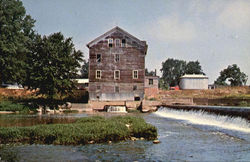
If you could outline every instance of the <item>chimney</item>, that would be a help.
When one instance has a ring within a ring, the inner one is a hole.
[[[157,72],[155,68],[155,77],[157,74]]]

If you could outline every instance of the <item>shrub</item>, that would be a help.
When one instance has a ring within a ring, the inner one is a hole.
[[[29,112],[29,107],[25,105],[19,103],[15,103],[10,101],[1,101],[0,104],[0,111],[16,111],[25,112]]]
[[[38,125],[29,127],[16,127],[0,128],[0,143],[11,143],[15,142],[30,143],[53,144],[69,145],[70,144],[76,145],[79,144],[86,144],[91,141],[98,143],[112,141],[118,141],[123,140],[130,139],[130,137],[143,137],[149,140],[157,138],[157,131],[155,127],[147,123],[141,118],[125,116],[126,117],[114,117],[106,119],[102,117],[97,116],[95,117],[89,117],[78,119],[75,123],[65,124]]]

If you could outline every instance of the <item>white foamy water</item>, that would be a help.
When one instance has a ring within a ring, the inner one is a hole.
[[[210,114],[203,111],[190,111],[176,110],[164,108],[162,108],[155,112],[156,115],[163,117],[175,119],[180,120],[184,120],[190,123],[194,124],[211,126],[232,130],[239,131],[247,133],[250,133],[250,123],[246,120],[242,118],[238,117],[220,116],[221,115]]]

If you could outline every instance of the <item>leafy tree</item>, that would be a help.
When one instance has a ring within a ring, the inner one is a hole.
[[[155,76],[156,75],[154,71],[148,71],[147,67],[145,70],[145,75],[148,76]]]
[[[162,64],[162,69],[161,67],[162,75],[162,84],[167,84],[163,87],[175,86],[179,84],[180,78],[182,76],[185,74],[204,74],[201,67],[199,62],[197,61],[191,61],[187,63],[186,61],[169,58],[164,62]]]
[[[29,48],[32,42],[32,39],[34,35],[34,31],[33,29],[35,21],[30,16],[26,14],[25,8],[23,6],[21,1],[17,0],[0,0],[0,84],[3,82],[15,83],[13,82],[21,83],[23,78],[25,78],[26,73],[25,72],[25,65],[26,54],[30,51]]]
[[[88,78],[89,68],[89,62],[85,60],[83,60],[83,64],[80,71],[81,73],[81,78]]]
[[[164,62],[162,64],[162,68],[160,69],[162,72],[162,77],[165,84],[167,84],[167,86],[173,86],[178,85],[180,77],[185,74],[186,61],[180,60],[169,58],[171,59],[168,59]]]
[[[245,73],[241,72],[239,67],[235,64],[231,65],[230,65],[225,69],[220,72],[220,75],[215,82],[216,85],[227,85],[226,81],[229,81],[231,86],[239,86],[246,85],[246,84],[248,77]]]
[[[188,74],[204,74],[202,70],[201,66],[198,60],[196,61],[191,61],[186,64],[186,66],[185,73]]]
[[[27,70],[29,70],[29,74],[26,80],[25,84],[31,89],[39,89],[39,93],[47,96],[51,100],[53,100],[56,94],[65,94],[71,92],[72,88],[74,88],[74,83],[72,79],[77,75],[77,70],[80,66],[80,61],[82,61],[82,57],[83,55],[81,51],[76,51],[72,42],[72,39],[70,38],[65,39],[61,33],[55,33],[48,36],[41,37],[38,35],[36,36],[36,40],[33,46],[31,56],[29,57],[29,61],[31,68]]]

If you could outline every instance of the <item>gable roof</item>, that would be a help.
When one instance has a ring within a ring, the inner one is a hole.
[[[88,48],[92,46],[101,40],[105,39],[107,36],[115,32],[119,32],[123,33],[132,39],[133,39],[138,42],[142,45],[145,46],[145,41],[142,41],[130,34],[124,30],[117,26],[107,32],[103,34],[87,44],[87,46]]]

